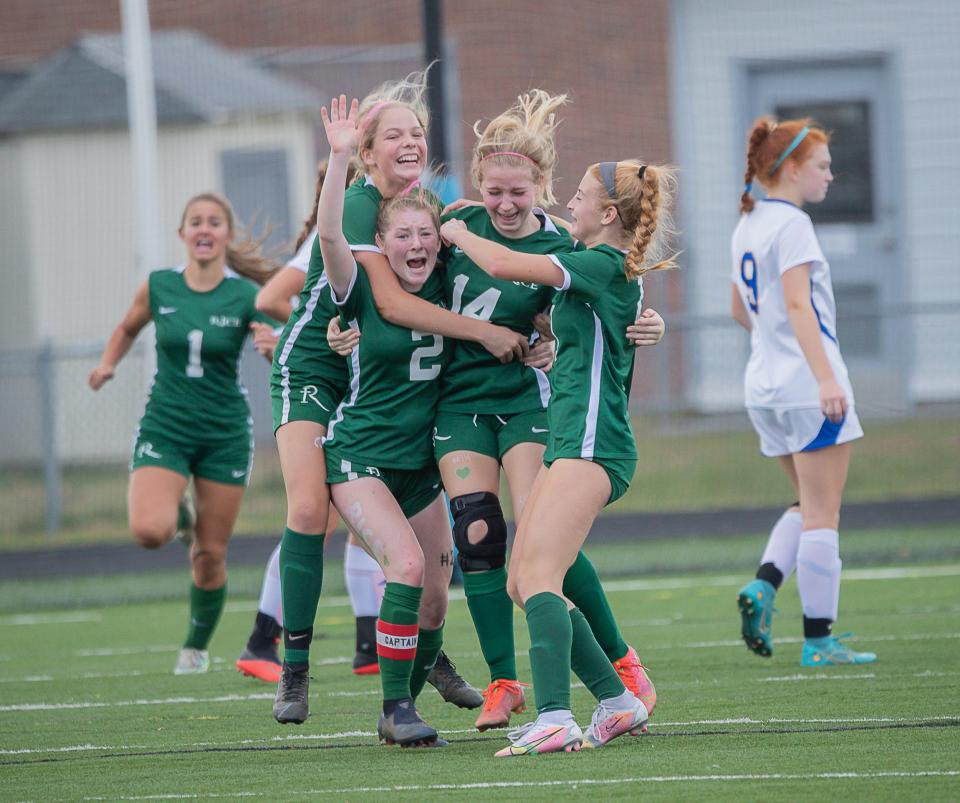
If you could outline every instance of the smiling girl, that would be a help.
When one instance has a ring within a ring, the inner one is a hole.
[[[234,217],[228,201],[212,192],[194,196],[184,208],[179,233],[189,255],[185,266],[152,272],[136,293],[130,309],[109,338],[99,365],[91,372],[88,383],[96,391],[114,376],[117,364],[129,350],[138,334],[152,320],[156,327],[157,367],[144,414],[136,432],[127,502],[130,527],[136,541],[147,550],[165,546],[178,528],[193,525],[191,552],[190,628],[175,667],[175,674],[201,673],[209,668],[208,646],[225,602],[227,546],[250,475],[253,454],[252,423],[244,389],[239,380],[239,356],[253,322],[273,323],[255,308],[256,284],[264,284],[275,267],[260,256],[257,244],[249,241],[234,245]],[[196,523],[187,521],[181,503],[192,475],[196,505]]]
[[[584,247],[572,253],[546,255],[522,254],[471,233],[462,221],[446,221],[441,230],[443,239],[462,249],[473,262],[495,278],[556,288],[552,320],[558,348],[548,412],[550,432],[543,461],[518,524],[508,584],[512,598],[524,607],[531,639],[530,660],[538,713],[536,721],[510,733],[511,745],[496,755],[515,756],[579,749],[582,741],[595,748],[622,734],[640,730],[649,715],[643,703],[627,689],[598,642],[584,616],[564,593],[564,582],[599,510],[626,492],[638,458],[627,405],[635,355],[623,332],[638,316],[643,294],[641,276],[648,271],[670,267],[671,261],[660,257],[670,225],[668,213],[672,176],[668,169],[629,161],[597,163],[587,170],[568,208],[572,216],[572,233]],[[570,675],[571,667],[599,701],[585,736],[570,711]]]
[[[551,395],[550,382],[543,371],[520,362],[502,365],[473,343],[460,342],[444,377],[434,436],[436,456],[454,517],[454,534],[459,564],[464,574],[464,591],[491,677],[476,727],[480,730],[508,725],[511,713],[525,710],[525,696],[516,669],[512,603],[507,593],[507,527],[498,496],[501,468],[507,479],[516,519],[521,517],[542,462],[550,431],[547,410]],[[540,208],[557,203],[553,193],[557,113],[568,99],[536,89],[519,97],[516,104],[489,122],[482,130],[477,125],[471,172],[483,206],[467,206],[451,215],[472,233],[518,253],[547,255],[573,252],[573,239]],[[446,254],[447,297],[453,311],[506,326],[532,337],[534,317],[550,308],[556,290],[548,284],[491,277],[459,247],[451,247]],[[657,696],[634,649],[625,644],[590,560],[580,551],[563,586],[576,597],[616,670],[652,711]],[[635,322],[656,336],[646,341],[656,343],[663,330],[663,321],[654,311]]]
[[[318,238],[314,243],[307,277],[298,307],[290,317],[275,351],[271,384],[274,426],[287,500],[287,519],[279,555],[284,624],[285,655],[273,716],[281,723],[301,723],[308,717],[309,653],[323,575],[323,547],[329,500],[323,442],[331,416],[350,385],[345,361],[331,351],[326,342],[326,323],[338,311],[330,292]],[[364,127],[352,158],[361,176],[346,192],[343,202],[343,233],[370,286],[379,312],[391,323],[481,342],[499,358],[510,359],[526,350],[524,338],[501,327],[456,315],[404,291],[376,241],[376,223],[381,204],[414,186],[427,162],[426,127],[430,116],[424,102],[426,79],[422,72],[377,88],[361,102],[358,113]]]
[[[333,502],[383,570],[387,581],[380,608],[376,637],[384,702],[377,728],[381,742],[404,745],[436,743],[438,733],[421,719],[413,705],[441,648],[448,587],[452,569],[452,541],[439,476],[432,455],[430,436],[439,390],[438,379],[449,352],[444,337],[390,324],[378,312],[369,280],[356,262],[342,231],[343,192],[337,183],[362,132],[357,126],[357,101],[348,109],[344,95],[322,114],[330,147],[329,180],[321,193],[318,216],[319,240],[334,301],[347,322],[366,332],[350,359],[350,390],[331,421],[325,443],[328,476]],[[385,255],[402,289],[432,304],[443,304],[443,284],[434,271],[440,246],[437,209],[419,192],[395,197],[381,206],[376,225],[376,243]]]

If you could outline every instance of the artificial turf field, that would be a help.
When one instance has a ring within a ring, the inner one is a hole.
[[[856,631],[855,647],[879,652],[876,665],[812,670],[799,667],[800,615],[794,580],[777,597],[776,652],[770,660],[755,657],[739,641],[735,593],[749,573],[620,578],[607,583],[611,601],[627,637],[649,666],[660,697],[646,737],[622,737],[599,751],[498,760],[492,754],[506,743],[503,732],[472,731],[473,714],[445,704],[429,686],[418,704],[422,714],[452,742],[446,749],[405,749],[377,746],[378,679],[350,675],[354,628],[346,598],[325,595],[318,617],[313,652],[310,719],[302,726],[279,726],[271,719],[272,688],[236,673],[232,664],[252,621],[255,601],[231,601],[210,649],[215,665],[208,675],[175,677],[170,672],[185,625],[185,602],[157,602],[0,615],[0,796],[3,800],[176,799],[360,800],[389,793],[393,799],[543,799],[576,797],[687,800],[958,800],[960,792],[960,564],[860,567],[844,572],[840,628]],[[454,594],[448,617],[446,649],[466,677],[483,686],[482,661],[461,594]],[[584,728],[594,703],[583,688],[574,689],[574,711]],[[528,679],[526,629],[517,615],[520,679]]]

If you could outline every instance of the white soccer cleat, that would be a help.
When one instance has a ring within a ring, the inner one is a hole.
[[[182,648],[179,653],[177,661],[173,671],[175,675],[198,674],[208,672],[210,665],[209,651],[192,648]]]
[[[641,729],[645,726],[648,717],[647,709],[642,701],[631,694],[632,700],[626,707],[609,705],[609,701],[601,701],[593,713],[591,724],[586,731],[583,746],[591,748],[601,747],[613,739],[626,733],[639,734]]]
[[[494,757],[511,757],[558,752],[576,752],[580,750],[583,739],[583,733],[572,717],[565,723],[560,725],[541,721],[542,716],[535,721],[526,724],[508,734],[511,745],[497,752]]]

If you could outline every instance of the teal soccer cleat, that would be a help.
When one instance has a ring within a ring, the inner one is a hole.
[[[805,642],[802,650],[801,665],[805,667],[817,667],[839,665],[852,665],[873,663],[878,659],[874,652],[857,652],[847,645],[843,643],[833,635],[820,638],[808,638]]]
[[[772,657],[773,647],[771,628],[776,591],[770,582],[755,578],[741,589],[737,599],[742,621],[741,627],[742,637],[750,650],[763,657]]]

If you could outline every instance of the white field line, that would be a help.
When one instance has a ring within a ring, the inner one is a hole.
[[[80,657],[110,657],[118,655],[134,655],[148,653],[174,653],[179,648],[175,645],[148,645],[140,647],[102,648],[77,650],[72,655]],[[0,677],[0,683],[33,682],[49,682],[55,680],[94,679],[121,676],[158,674],[154,672],[91,673],[63,676],[35,675],[16,677]],[[742,648],[742,640],[737,639],[666,644],[647,644],[644,651],[684,649]],[[872,635],[864,638],[864,642],[912,641],[924,640],[960,640],[960,632],[947,633],[890,635]],[[796,675],[758,679],[759,682],[824,679],[861,679],[874,678],[873,674],[864,673],[855,675],[822,676],[818,675]],[[353,660],[352,656],[329,656],[310,661],[312,666],[337,666],[349,663]],[[229,671],[228,662],[222,658],[214,658],[211,671]],[[801,644],[805,640],[801,637],[785,637],[778,639],[778,644]],[[917,678],[949,676],[944,673],[923,672],[913,674]],[[464,652],[460,657],[478,657],[480,652]],[[350,692],[333,692],[337,696],[350,696]],[[574,688],[583,684],[574,684]]]
[[[20,614],[0,617],[0,625],[15,626],[33,626],[47,624],[101,622],[103,618],[102,614],[95,611],[84,610],[80,611],[70,611],[53,613],[31,614]]]
[[[558,780],[483,782],[377,786],[325,789],[285,790],[285,794],[298,798],[308,798],[315,795],[326,794],[334,795],[422,791],[440,791],[514,789],[548,787],[577,789],[582,786],[607,786],[627,784],[779,781],[830,780],[847,781],[875,780],[889,778],[952,778],[960,776],[960,770],[915,771],[868,771],[801,773],[728,774],[653,776],[638,776],[623,778],[601,779],[585,778]],[[250,791],[224,793],[164,793],[140,796],[85,797],[84,800],[124,800],[128,801],[241,797],[275,797],[275,791]]]
[[[858,680],[871,679],[876,677],[876,673],[864,673],[860,674],[835,675],[815,674],[807,675],[801,674],[797,674],[785,676],[760,678],[757,682],[786,682],[809,681],[829,681]]]
[[[686,721],[651,722],[649,726],[652,734],[663,728],[685,728],[709,726],[749,725],[775,725],[790,724],[799,725],[828,724],[832,725],[845,724],[851,725],[876,723],[883,724],[913,723],[957,720],[960,716],[943,716],[917,718],[868,717],[864,718],[818,718],[814,719],[786,718],[755,719],[748,717]],[[364,738],[376,738],[376,731],[353,730],[343,732],[311,734],[296,733],[263,738],[228,741],[186,743],[179,745],[179,749],[279,744],[297,742],[330,742],[347,739]],[[71,752],[154,750],[170,749],[156,746],[138,745],[105,745],[83,744],[53,748],[30,748],[0,749],[0,755],[26,755]],[[443,729],[443,735],[477,735],[475,728]],[[491,731],[489,735],[494,736],[505,731]]]
[[[719,575],[684,578],[660,578],[625,580],[615,580],[604,582],[604,589],[609,593],[654,590],[680,590],[692,588],[739,586],[744,582],[744,575]],[[853,569],[842,572],[842,581],[869,581],[960,576],[960,564],[950,564],[943,566],[921,567],[893,567],[869,569]]]
[[[605,590],[609,593],[651,590],[680,590],[692,588],[719,587],[742,584],[745,576],[728,574],[687,578],[660,578],[629,580],[615,580],[604,583]],[[862,581],[960,576],[960,564],[950,564],[945,566],[925,567],[894,567],[870,569],[856,569],[845,571],[842,578],[846,581]],[[94,611],[78,611],[59,614],[22,614],[0,618],[0,625],[23,625],[70,622],[100,621],[101,614]],[[248,614],[257,610],[256,600],[228,602],[224,610],[224,614]],[[321,597],[320,614],[324,609],[350,606],[349,598],[345,596]],[[465,599],[463,590],[450,590],[449,601],[461,601]]]
[[[951,640],[960,638],[960,631],[951,633],[923,634],[889,635],[872,635],[864,637],[863,641],[867,642],[884,641],[919,641],[944,639]],[[742,639],[735,640],[726,640],[695,642],[683,644],[645,645],[643,650],[664,649],[690,648],[697,649],[723,647],[743,647]],[[803,637],[785,637],[776,639],[778,644],[800,644],[804,642]]]

